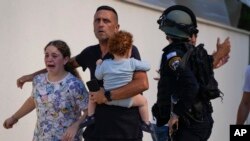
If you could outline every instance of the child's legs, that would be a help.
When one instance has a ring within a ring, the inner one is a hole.
[[[96,103],[92,101],[89,99],[88,106],[88,116],[91,116],[95,113]]]
[[[132,106],[138,106],[139,108],[139,110],[142,120],[147,123],[149,122],[149,117],[148,106],[147,99],[140,94],[137,95],[133,97],[132,98],[133,102]]]

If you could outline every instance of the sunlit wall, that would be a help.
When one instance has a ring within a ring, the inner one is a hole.
[[[1,100],[0,107],[0,125],[8,117],[12,115],[31,94],[31,83],[27,83],[22,90],[16,87],[16,79],[22,75],[31,73],[44,67],[43,58],[43,47],[50,41],[56,39],[61,39],[66,41],[70,45],[72,52],[72,56],[76,55],[89,45],[96,44],[97,41],[93,33],[93,27],[92,25],[94,13],[97,7],[104,4],[112,6],[116,9],[119,15],[119,21],[122,29],[133,33],[135,45],[139,48],[142,58],[151,64],[151,69],[148,73],[150,88],[144,94],[148,99],[150,108],[155,101],[157,90],[156,88],[157,82],[152,79],[158,74],[154,71],[158,69],[163,47],[168,44],[164,34],[159,30],[156,21],[161,14],[161,9],[155,10],[114,0],[76,0],[72,1],[66,0],[6,0],[0,0],[0,44],[1,42],[0,63],[1,68],[0,91]],[[217,36],[223,41],[226,37],[230,37],[232,48],[229,61],[226,65],[219,69],[215,70],[216,78],[218,79],[220,88],[225,94],[223,102],[216,100],[213,101],[215,122],[213,132],[210,141],[229,141],[229,125],[235,123],[237,109],[241,96],[245,68],[248,63],[249,51],[249,33],[222,26],[200,19],[198,24],[200,31],[198,39],[198,43],[204,43],[209,52],[212,53],[216,46]],[[7,130],[0,126],[0,141],[26,141],[32,139],[36,118],[35,111],[19,120],[13,129]],[[89,80],[89,72],[82,73],[84,81]],[[151,141],[150,136],[145,132],[143,141]]]

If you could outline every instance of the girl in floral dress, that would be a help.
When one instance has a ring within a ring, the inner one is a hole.
[[[48,72],[40,74],[34,77],[33,82],[33,86],[32,95],[29,99],[29,101],[34,101],[26,108],[28,109],[33,106],[37,107],[36,108],[37,116],[37,122],[35,128],[34,134],[33,141],[81,141],[81,135],[78,131],[79,124],[84,120],[86,114],[88,99],[88,93],[76,70],[71,68],[68,62],[70,58],[70,50],[66,43],[60,40],[51,41],[44,49],[45,55],[44,59],[46,68]],[[17,111],[14,115],[7,119],[4,123],[4,128],[11,128],[22,116],[17,117],[23,111]]]

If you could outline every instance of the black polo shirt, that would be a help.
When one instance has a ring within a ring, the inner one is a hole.
[[[141,119],[139,113],[138,107],[127,108],[118,106],[114,106],[103,104],[97,105],[95,113],[96,123],[86,128],[83,134],[85,141],[110,141],[114,140],[119,141],[142,141]],[[91,79],[95,79],[95,75],[94,75],[96,67],[96,61],[99,59],[104,59],[112,58],[112,55],[108,53],[102,58],[102,54],[99,45],[93,45],[95,46],[90,46],[84,49],[80,54],[76,56],[76,61],[82,68],[84,72],[88,68],[90,71]],[[137,48],[133,45],[131,57],[133,57],[140,60],[140,56]],[[98,83],[102,86],[103,82]]]

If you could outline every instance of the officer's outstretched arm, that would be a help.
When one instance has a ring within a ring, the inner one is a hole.
[[[229,55],[231,48],[231,46],[230,41],[228,36],[224,41],[223,43],[220,43],[220,38],[217,39],[217,50],[213,53],[212,57],[213,55],[213,66],[215,69],[220,67],[227,63],[230,56]]]

